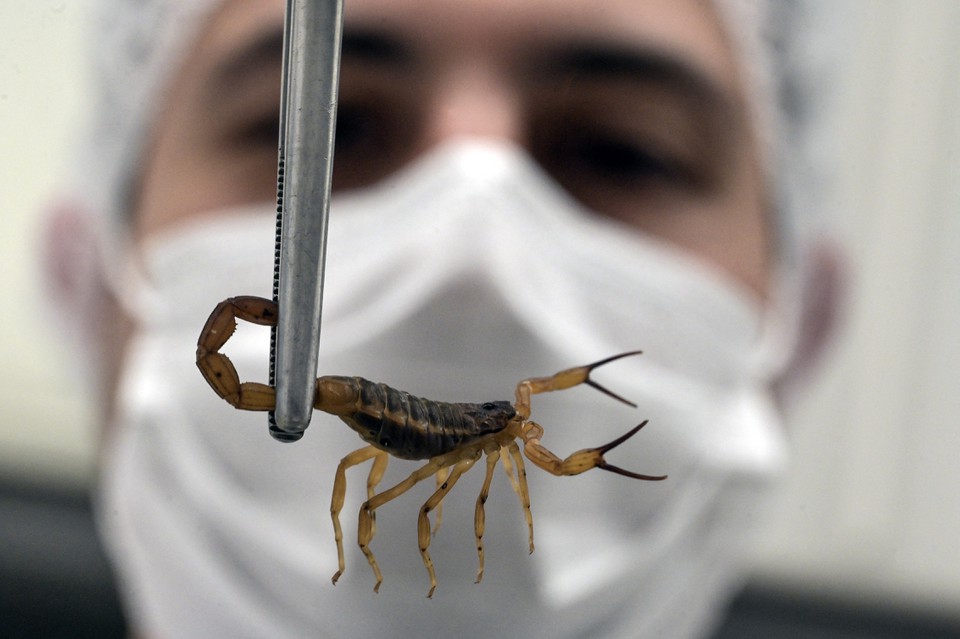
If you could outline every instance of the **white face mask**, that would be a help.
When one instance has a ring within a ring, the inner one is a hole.
[[[142,259],[148,284],[123,295],[143,324],[129,350],[117,413],[120,433],[109,456],[100,514],[139,628],[156,636],[392,636],[487,635],[492,623],[511,636],[645,636],[644,628],[676,628],[670,636],[684,637],[707,624],[738,573],[734,549],[759,508],[757,498],[783,461],[782,433],[765,389],[773,368],[766,345],[777,332],[749,294],[697,259],[579,208],[518,150],[465,141],[442,148],[378,188],[338,197],[331,215],[319,374],[361,375],[433,399],[452,401],[512,400],[516,382],[633,349],[645,351],[594,373],[603,384],[639,404],[632,410],[584,387],[533,398],[533,418],[545,427],[544,444],[562,457],[580,448],[606,443],[646,418],[649,426],[608,456],[610,462],[641,473],[670,475],[665,482],[646,483],[598,471],[561,479],[528,465],[537,551],[528,557],[523,515],[504,475],[498,472],[487,505],[485,581],[474,586],[473,507],[483,473],[475,470],[460,481],[445,501],[444,524],[430,546],[440,583],[433,601],[424,599],[428,584],[416,545],[417,509],[433,489],[432,481],[379,509],[373,549],[385,574],[380,594],[372,595],[373,575],[355,545],[357,509],[365,495],[366,469],[349,470],[343,521],[348,569],[336,587],[329,585],[337,560],[328,509],[336,463],[363,443],[338,419],[318,412],[301,442],[283,446],[269,438],[265,415],[233,410],[210,390],[193,365],[196,336],[214,305],[230,295],[270,295],[274,221],[267,206],[215,216],[147,245]],[[264,329],[242,327],[224,349],[247,381],[266,381],[268,336]],[[382,489],[407,475],[416,465],[394,460]]]

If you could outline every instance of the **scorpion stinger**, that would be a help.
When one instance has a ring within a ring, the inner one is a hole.
[[[479,403],[449,403],[420,398],[400,390],[358,377],[322,376],[315,380],[313,408],[336,416],[358,433],[368,445],[343,457],[336,471],[330,509],[338,555],[338,569],[332,579],[335,584],[345,567],[340,513],[345,502],[347,469],[371,461],[367,482],[367,498],[360,508],[357,535],[358,543],[376,578],[375,592],[383,578],[371,547],[376,531],[376,510],[432,476],[437,478],[437,488],[420,509],[417,525],[419,548],[430,582],[429,598],[438,584],[429,549],[431,538],[430,513],[437,515],[433,533],[440,526],[440,507],[458,480],[485,456],[485,478],[475,505],[474,530],[479,563],[477,582],[484,574],[485,505],[495,467],[501,462],[519,499],[528,529],[530,552],[534,551],[532,514],[523,456],[540,468],[556,476],[576,475],[597,468],[635,479],[657,481],[667,477],[635,473],[607,463],[603,455],[638,433],[646,421],[605,445],[578,451],[562,459],[540,443],[545,430],[530,418],[533,394],[567,389],[585,383],[618,400],[634,405],[590,379],[590,372],[605,364],[640,352],[633,351],[543,377],[523,380],[516,387],[516,402],[498,401]],[[258,297],[243,296],[227,299],[216,307],[197,341],[197,366],[215,392],[234,407],[245,410],[271,410],[277,405],[274,386],[241,381],[230,359],[220,351],[235,330],[237,319],[272,326],[278,322],[278,304]],[[423,462],[406,479],[377,493],[390,456]]]

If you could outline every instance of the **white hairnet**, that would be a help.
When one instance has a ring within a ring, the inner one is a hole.
[[[151,127],[163,104],[163,95],[193,42],[212,13],[225,0],[94,0],[91,18],[91,73],[94,93],[87,128],[80,141],[76,186],[92,213],[103,216],[104,230],[115,232],[129,210],[129,199],[136,186],[137,172],[150,136]]]
[[[837,54],[848,6],[840,3],[823,3],[807,0],[713,0],[726,24],[732,46],[739,55],[757,140],[774,207],[778,258],[792,279],[802,279],[809,246],[823,231],[823,182],[829,173],[830,132],[819,126],[817,117],[832,100],[832,80],[837,68]]]

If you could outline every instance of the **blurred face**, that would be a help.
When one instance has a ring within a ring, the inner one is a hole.
[[[700,255],[763,296],[770,263],[766,200],[737,65],[710,3],[696,0],[352,0],[346,3],[334,184],[334,190],[361,188],[380,180],[445,141],[464,135],[506,140],[525,149],[565,189],[588,208]],[[283,0],[228,0],[211,21],[171,89],[144,165],[134,217],[139,238],[224,207],[271,200],[275,195],[283,10]]]

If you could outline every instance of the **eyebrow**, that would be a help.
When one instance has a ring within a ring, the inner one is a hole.
[[[544,56],[543,70],[554,77],[581,75],[593,80],[619,80],[640,84],[656,84],[670,89],[682,98],[702,108],[723,112],[727,115],[736,115],[738,111],[737,104],[729,93],[705,71],[675,54],[658,49],[606,42],[587,42],[562,45]]]
[[[238,85],[242,85],[244,80],[259,71],[276,69],[279,74],[283,50],[283,35],[282,26],[278,25],[261,31],[241,47],[215,65],[209,76],[210,80],[208,93],[212,96],[221,96],[224,91],[236,90]]]
[[[283,50],[283,35],[282,24],[265,29],[252,38],[244,45],[216,64],[210,74],[207,93],[212,100],[222,100],[224,93],[238,90],[245,80],[258,72],[266,70],[280,72]],[[412,51],[402,40],[386,32],[371,28],[345,25],[342,40],[342,56],[345,60],[376,63],[382,65],[406,66],[412,64],[414,57]]]

